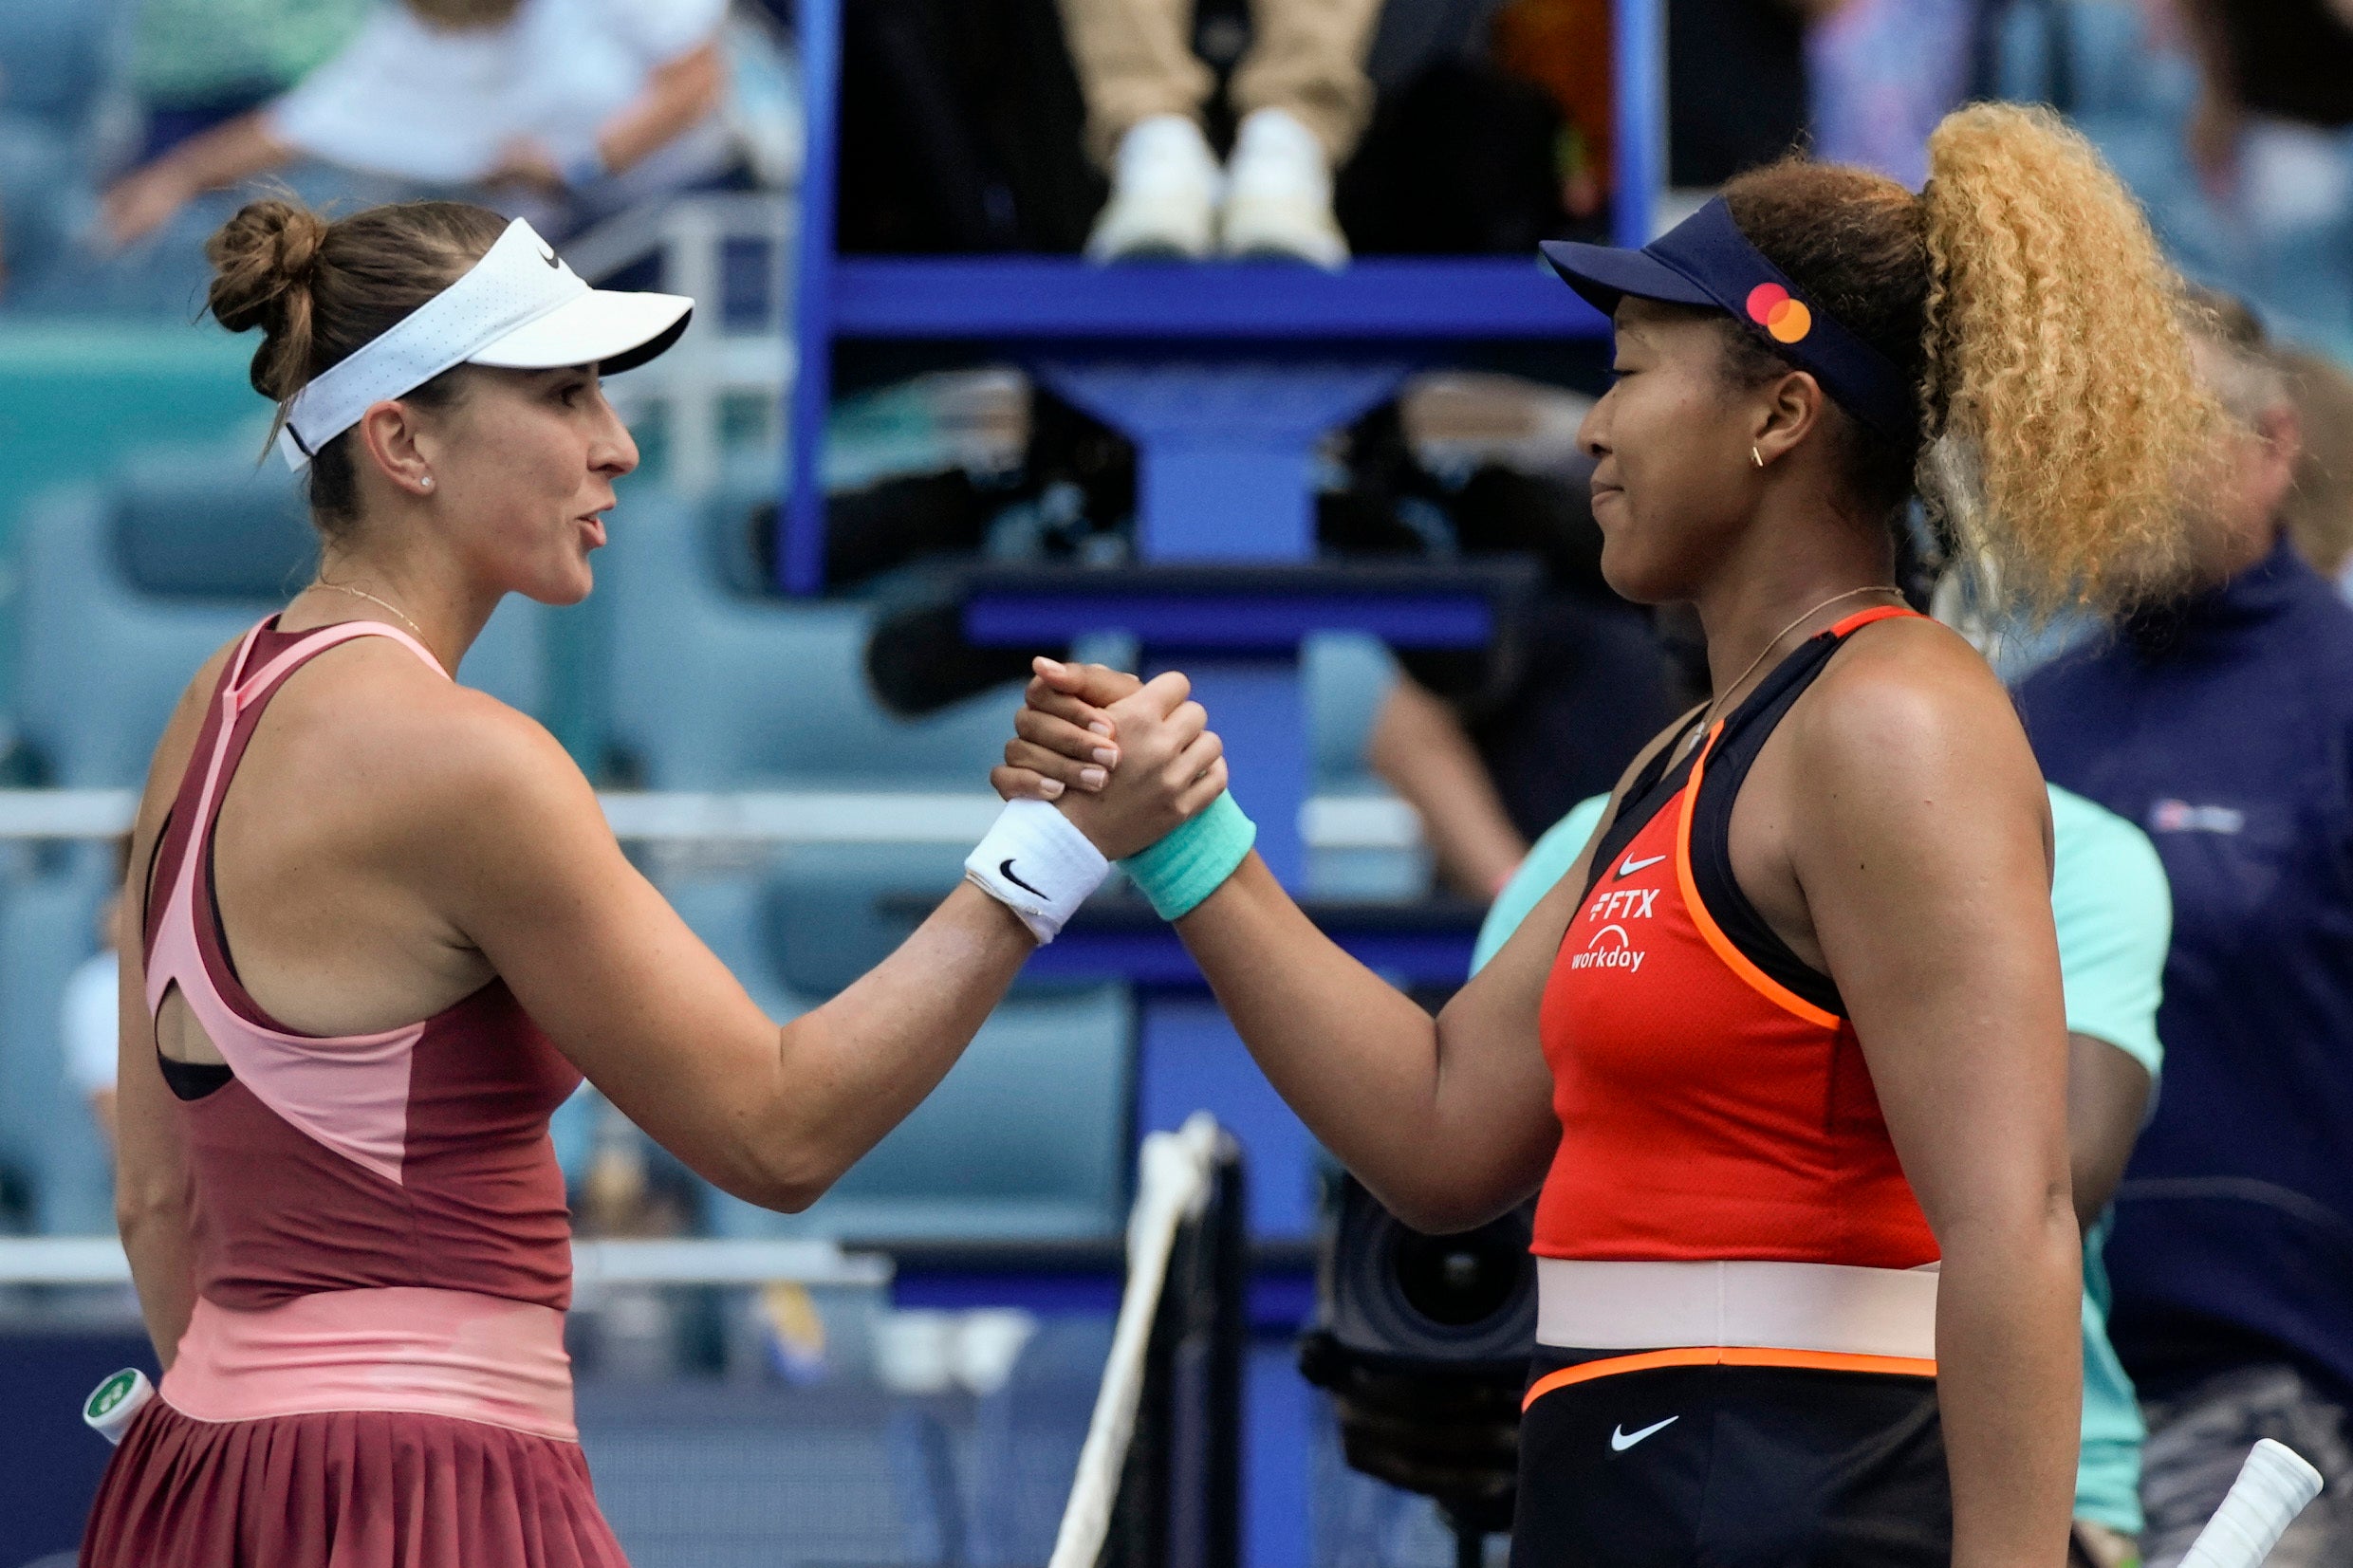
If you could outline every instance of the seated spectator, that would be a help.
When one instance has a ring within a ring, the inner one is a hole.
[[[132,30],[130,82],[147,115],[138,164],[151,163],[176,147],[281,95],[347,45],[367,12],[366,0],[140,0]]]
[[[1366,766],[1416,810],[1438,875],[1457,893],[1476,898],[1491,898],[1511,877],[1527,852],[1527,841],[1516,829],[1473,740],[1452,709],[1410,676],[1399,673],[1381,702],[1366,747]]]
[[[2113,1342],[2141,1393],[2149,1430],[2142,1488],[2149,1568],[2177,1564],[2259,1436],[2283,1440],[2321,1468],[2327,1485],[2268,1560],[2277,1568],[2315,1568],[2353,1561],[2353,1337],[2346,1310],[2353,1289],[2353,1074],[2344,1051],[2353,1022],[2353,610],[2298,554],[2284,526],[2300,449],[2296,408],[2251,315],[2235,309],[2200,333],[2200,362],[2235,427],[2194,539],[2195,592],[2056,660],[2020,685],[2019,703],[2046,775],[2149,830],[2169,876],[2176,913],[2159,1018],[2168,1083],[2120,1187],[2107,1264],[2114,1290]]]
[[[2268,310],[2295,321],[2299,336],[2324,341],[2339,355],[2353,352],[2353,267],[2346,260],[2353,229],[2353,156],[2345,134],[2353,125],[2353,15],[2340,0],[2273,0],[2258,5],[2236,0],[2174,0],[2199,68],[2200,93],[2186,131],[2190,154],[2246,255],[2229,274]]]
[[[725,79],[718,36],[725,0],[400,0],[379,8],[352,42],[293,91],[182,144],[116,185],[105,196],[104,225],[115,243],[127,244],[159,228],[198,193],[232,185],[303,157],[438,188],[477,184],[505,193],[510,206],[537,220],[606,209],[719,177],[734,155],[718,112]]]
[[[1332,213],[1332,171],[1349,157],[1369,118],[1374,89],[1363,69],[1380,0],[1252,0],[1253,40],[1232,75],[1228,96],[1241,121],[1231,160],[1221,172],[1199,120],[1215,81],[1191,48],[1192,0],[1060,0],[1065,29],[1086,103],[1089,151],[1111,171],[1113,191],[1085,246],[1088,257],[1104,262],[1149,257],[1197,259],[1211,254],[1287,258],[1336,268],[1348,260],[1348,247]]]
[[[1980,9],[1975,0],[1847,0],[1842,4],[1810,4],[1805,62],[1814,156],[1825,161],[1857,164],[1881,171],[1918,191],[1927,178],[1927,138],[1939,119],[1969,97]]]

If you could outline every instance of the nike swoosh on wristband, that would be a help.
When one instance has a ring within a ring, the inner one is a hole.
[[[1665,859],[1666,856],[1662,854],[1651,857],[1638,861],[1629,857],[1622,860],[1614,879],[1620,879]]]
[[[542,251],[542,259],[551,268],[560,268],[562,264],[560,258],[550,246]]]
[[[1679,1415],[1671,1416],[1630,1434],[1624,1432],[1621,1426],[1615,1427],[1610,1440],[1613,1451],[1623,1451],[1643,1441],[1679,1419]]]
[[[1008,880],[1041,898],[1049,898],[1048,895],[1019,877],[1012,870],[1013,859],[1008,858],[1000,863],[1000,875]]]

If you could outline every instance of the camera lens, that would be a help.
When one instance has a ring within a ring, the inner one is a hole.
[[[1396,1242],[1395,1264],[1399,1287],[1409,1306],[1428,1320],[1454,1329],[1483,1322],[1506,1307],[1513,1298],[1526,1264],[1522,1244],[1504,1227],[1491,1225],[1462,1235],[1435,1237],[1401,1230]]]

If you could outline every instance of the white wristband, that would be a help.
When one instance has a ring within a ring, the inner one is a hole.
[[[1043,945],[1051,942],[1073,913],[1107,876],[1110,864],[1090,840],[1055,807],[1038,800],[1016,800],[1007,803],[997,820],[966,861],[966,878],[1012,910]]]

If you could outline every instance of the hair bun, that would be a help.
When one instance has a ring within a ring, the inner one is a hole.
[[[308,378],[312,345],[312,283],[330,227],[328,220],[301,204],[275,196],[250,201],[206,242],[206,254],[215,271],[207,295],[211,314],[232,332],[262,327],[267,339],[254,355],[250,378],[257,392],[279,401],[292,397]]]

